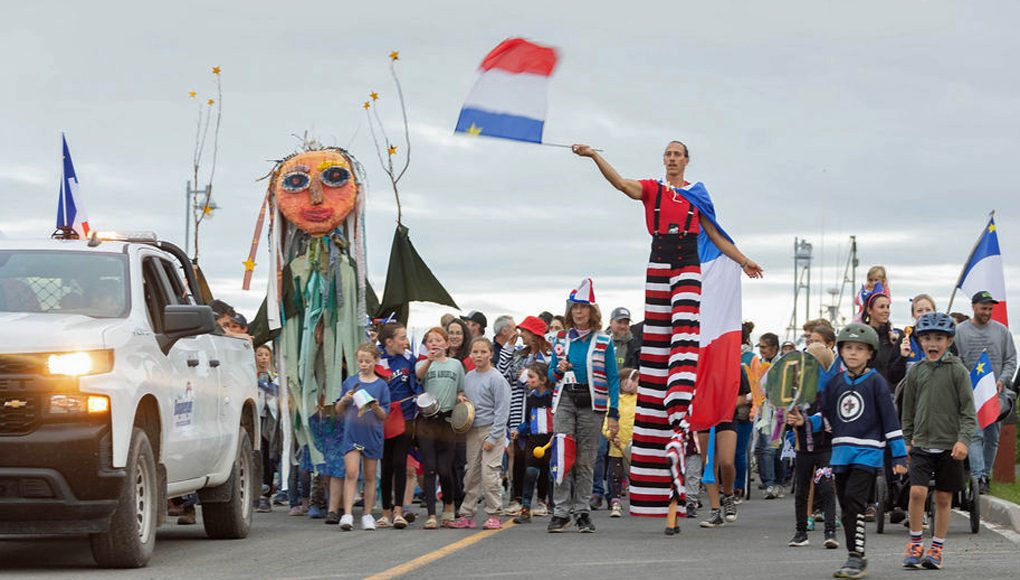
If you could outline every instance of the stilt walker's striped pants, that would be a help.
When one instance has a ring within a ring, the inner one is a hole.
[[[632,515],[664,517],[667,513],[672,483],[670,465],[665,449],[673,432],[669,418],[685,417],[694,395],[699,352],[701,277],[696,234],[688,235],[655,235],[647,271],[645,318],[640,363],[640,377],[633,435],[630,480],[630,510]]]

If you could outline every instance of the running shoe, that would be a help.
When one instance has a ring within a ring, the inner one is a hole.
[[[686,517],[692,519],[697,517],[698,506],[697,503],[691,502],[686,504]]]
[[[515,500],[509,503],[503,511],[503,513],[509,516],[516,516],[521,512],[522,506],[520,502]]]
[[[449,527],[452,522],[456,520],[456,515],[451,512],[447,512],[443,511],[440,517],[440,523],[442,527]]]
[[[583,512],[578,515],[575,521],[575,524],[579,533],[593,533],[596,531],[596,527],[591,520],[589,514]]]
[[[600,509],[602,505],[603,501],[603,497],[597,494],[593,494],[591,498],[589,503],[590,509],[594,511]]]
[[[858,579],[868,576],[867,567],[867,560],[861,555],[855,552],[850,552],[848,559],[843,566],[833,573],[833,577],[838,578]]]
[[[870,505],[866,510],[864,514],[864,522],[874,522],[876,519],[877,511],[874,505]]]
[[[300,506],[294,506],[289,509],[288,516],[304,516],[306,513],[304,509]]]
[[[534,517],[544,517],[548,515],[548,508],[544,502],[538,501],[531,510],[531,515]]]
[[[797,531],[793,538],[789,541],[788,546],[791,547],[801,547],[808,546],[810,543],[806,532]]]
[[[764,499],[768,500],[775,499],[779,497],[779,489],[777,485],[772,485],[767,487],[763,495]]]
[[[182,515],[178,517],[177,521],[177,525],[194,525],[196,522],[196,511],[195,506],[188,506],[183,509]]]
[[[374,517],[370,513],[362,516],[361,523],[361,529],[368,531],[376,531],[376,525]]]
[[[532,514],[531,510],[527,507],[522,507],[519,514],[512,519],[515,524],[526,524],[530,523],[532,518]]]
[[[730,496],[724,496],[722,502],[722,507],[725,521],[728,523],[734,523],[737,519],[737,510],[734,498],[731,494]]]
[[[256,510],[257,513],[272,513],[272,505],[268,497],[262,497],[259,501],[258,506]]]
[[[339,521],[339,526],[342,531],[351,531],[354,526],[354,522],[353,515],[349,514],[344,514]]]
[[[700,527],[707,528],[713,528],[725,526],[725,520],[720,509],[712,509],[708,519],[700,522]]]
[[[437,521],[436,517],[433,515],[429,515],[426,520],[424,525],[424,529],[429,530],[434,530],[438,528]]]
[[[457,529],[476,529],[476,524],[473,518],[469,518],[465,516],[462,516],[444,525],[447,527]]]
[[[824,548],[829,549],[836,549],[839,547],[839,543],[836,537],[836,532],[833,530],[829,530],[825,532]]]
[[[483,529],[489,530],[502,529],[502,522],[498,517],[494,516],[490,516],[483,525]]]
[[[315,505],[311,505],[308,510],[307,514],[310,519],[324,519],[327,515],[325,511],[319,506]]]
[[[907,546],[902,564],[904,568],[911,569],[921,569],[924,553],[924,548],[923,544],[918,544],[910,542]]]
[[[922,562],[923,567],[930,570],[940,570],[943,566],[943,548],[934,546],[932,546],[927,551]]]
[[[558,516],[553,516],[548,524],[547,531],[550,533],[561,533],[570,528],[571,522],[569,518]]]
[[[622,508],[621,503],[617,500],[612,501],[610,517],[613,518],[618,518],[622,517]]]

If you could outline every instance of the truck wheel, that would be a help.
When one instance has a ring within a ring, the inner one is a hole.
[[[224,484],[230,491],[230,500],[223,502],[203,503],[202,510],[204,528],[209,537],[215,539],[238,539],[247,537],[252,523],[258,483],[252,443],[247,431],[241,428],[236,459],[229,479]]]
[[[99,566],[111,568],[138,568],[147,565],[153,551],[157,525],[160,492],[157,488],[158,482],[155,459],[147,434],[136,426],[133,430],[127,463],[128,477],[120,495],[118,506],[112,517],[109,530],[104,533],[90,534],[91,552]]]

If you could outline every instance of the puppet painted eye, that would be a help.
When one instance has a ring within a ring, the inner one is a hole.
[[[281,187],[288,192],[299,192],[308,188],[311,180],[308,174],[301,171],[294,171],[284,175],[281,180]]]
[[[333,166],[325,169],[320,175],[321,180],[323,184],[329,187],[341,187],[349,180],[349,173],[345,168],[338,166]]]

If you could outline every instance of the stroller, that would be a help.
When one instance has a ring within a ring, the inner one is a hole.
[[[886,522],[886,514],[898,508],[903,510],[907,509],[909,502],[909,481],[905,475],[899,476],[893,475],[891,479],[887,479],[887,474],[878,475],[876,483],[876,531],[880,534],[884,533]],[[971,532],[977,534],[980,528],[981,507],[979,497],[979,486],[977,477],[971,474],[968,459],[964,461],[965,479],[964,489],[953,494],[952,503],[952,508],[968,512]],[[934,481],[930,481],[928,488],[928,492],[925,503],[925,513],[929,521],[934,521],[935,508],[934,495]]]

